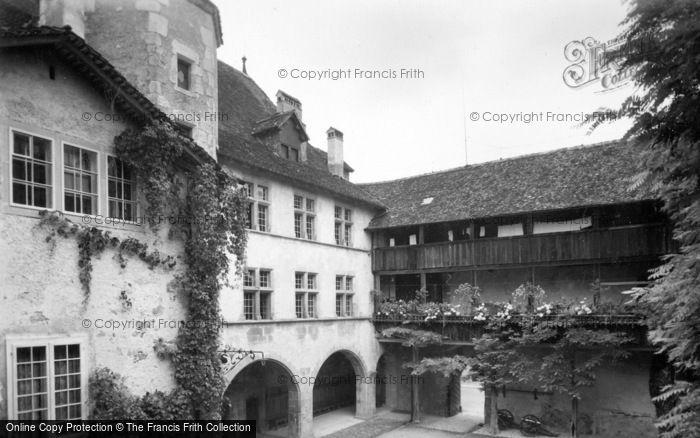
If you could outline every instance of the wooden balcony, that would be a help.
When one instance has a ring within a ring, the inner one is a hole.
[[[585,230],[573,232],[494,238],[484,238],[465,241],[382,248],[373,249],[373,272],[389,272],[412,271],[449,268],[547,263],[605,260],[612,261],[627,259],[649,258],[669,253],[674,249],[670,229],[665,224],[648,224],[602,229]]]
[[[399,342],[397,339],[384,338],[380,335],[383,330],[394,327],[403,327],[418,330],[432,331],[441,335],[443,339],[443,343],[450,344],[470,345],[484,333],[486,322],[477,320],[470,316],[448,316],[427,320],[423,315],[406,315],[401,318],[383,315],[375,315],[373,319],[379,342]],[[572,316],[550,315],[543,317],[538,317],[531,315],[514,315],[502,324],[525,326],[535,323],[564,329],[572,327],[584,327],[590,329],[607,330],[626,333],[633,340],[631,345],[644,348],[648,348],[646,324],[641,316],[632,314],[603,315],[598,314]]]

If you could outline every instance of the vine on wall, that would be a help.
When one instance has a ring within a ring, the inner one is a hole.
[[[169,236],[184,240],[184,272],[176,277],[175,281],[185,300],[186,320],[180,327],[175,345],[171,348],[161,339],[153,346],[157,356],[171,359],[175,369],[176,389],[168,394],[158,391],[139,397],[131,396],[119,376],[107,369],[96,370],[91,377],[91,395],[94,402],[92,417],[99,419],[141,418],[145,419],[170,418],[218,419],[221,415],[224,382],[218,353],[220,322],[219,294],[229,275],[231,255],[235,256],[235,269],[241,269],[247,238],[245,223],[246,196],[237,187],[236,181],[213,162],[183,164],[187,162],[186,150],[193,143],[175,132],[170,124],[155,122],[139,129],[128,129],[114,139],[117,157],[133,170],[147,204],[144,215],[153,232],[157,234],[162,223],[169,222],[171,226]],[[88,302],[92,272],[92,258],[108,248],[116,248],[120,266],[126,267],[126,255],[135,255],[152,267],[162,265],[172,268],[176,262],[171,256],[163,256],[135,238],[121,240],[98,228],[74,224],[57,212],[44,212],[40,225],[51,230],[47,240],[55,245],[55,236],[77,238],[79,250],[79,277]]]
[[[224,385],[218,352],[220,323],[219,295],[222,284],[226,283],[230,267],[230,255],[235,256],[236,268],[240,269],[246,245],[245,210],[247,199],[237,187],[235,180],[213,163],[201,163],[185,172],[187,184],[184,203],[181,196],[182,188],[177,182],[178,173],[183,172],[175,166],[184,156],[188,140],[180,136],[168,124],[156,123],[141,130],[128,130],[115,139],[117,155],[134,169],[148,203],[147,216],[159,219],[150,223],[155,231],[160,218],[172,213],[179,219],[173,223],[174,229],[185,241],[185,272],[177,279],[186,299],[187,322],[180,327],[174,351],[170,356],[175,367],[175,377],[179,391],[188,396],[192,418],[218,418],[221,414],[221,404]]]
[[[158,250],[150,250],[148,245],[132,238],[122,240],[114,236],[108,231],[73,223],[60,212],[46,210],[39,213],[40,218],[39,227],[51,230],[45,240],[54,247],[57,237],[68,238],[76,238],[78,242],[78,256],[79,278],[84,294],[84,304],[88,301],[91,291],[91,283],[93,266],[92,261],[94,257],[98,256],[108,248],[116,249],[120,267],[125,268],[127,263],[125,255],[136,256],[148,265],[152,269],[159,265],[168,268],[173,268],[176,264],[175,257],[161,255]]]

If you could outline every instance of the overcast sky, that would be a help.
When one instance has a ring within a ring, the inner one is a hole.
[[[602,107],[614,107],[633,91],[631,83],[606,92],[600,80],[574,89],[564,83],[563,72],[572,62],[565,58],[564,49],[569,42],[590,37],[603,42],[618,36],[628,5],[617,0],[564,1],[560,0],[504,1],[346,0],[342,1],[280,0],[214,0],[221,12],[224,44],[218,51],[219,59],[240,69],[242,55],[248,57],[248,73],[272,99],[279,88],[298,98],[303,103],[303,118],[313,145],[326,149],[326,129],[332,125],[345,133],[345,159],[356,170],[351,179],[356,182],[387,180],[454,167],[508,157],[619,138],[630,123],[621,120],[587,136],[587,129],[574,122],[551,120],[561,114],[588,114]],[[343,69],[345,76],[337,80],[294,78],[315,70],[330,74]],[[391,78],[361,78],[356,70],[382,71]],[[495,114],[519,115],[521,120],[498,123]],[[414,78],[401,78],[401,69],[419,69]],[[523,121],[528,113],[542,114],[542,120]]]

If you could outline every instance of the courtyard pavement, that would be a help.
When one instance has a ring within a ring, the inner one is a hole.
[[[459,414],[449,418],[425,415],[421,418],[421,422],[416,424],[410,423],[410,415],[406,413],[399,413],[381,409],[375,416],[369,419],[327,434],[318,434],[322,431],[315,425],[322,416],[315,417],[314,433],[317,438],[397,438],[408,437],[425,438],[429,437],[440,438],[449,438],[471,436],[467,433],[479,428],[481,419],[469,414]],[[349,412],[342,412],[335,411],[324,415],[332,415],[339,419],[340,415],[348,415]]]

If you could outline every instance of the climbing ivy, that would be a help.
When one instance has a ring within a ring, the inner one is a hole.
[[[158,122],[139,130],[128,130],[114,140],[118,157],[133,168],[148,204],[146,213],[152,228],[157,231],[157,226],[167,214],[178,218],[173,224],[177,235],[181,236],[185,244],[185,272],[176,279],[186,300],[187,322],[180,327],[176,344],[170,357],[175,367],[175,378],[180,392],[186,394],[191,402],[190,416],[194,418],[218,418],[221,414],[221,400],[224,388],[218,352],[220,323],[219,295],[221,286],[227,282],[232,254],[235,258],[236,269],[240,269],[246,245],[245,210],[247,199],[231,176],[211,162],[194,164],[185,168],[177,166],[184,161],[189,140],[177,134],[170,125]],[[179,174],[184,174],[187,183],[184,203],[181,196],[182,188],[177,182]]]
[[[138,129],[127,129],[115,138],[115,147],[118,158],[126,162],[135,173],[140,187],[147,203],[145,211],[145,219],[153,229],[157,230],[162,223],[166,221],[168,213],[176,212],[181,209],[180,185],[177,178],[178,170],[176,164],[185,154],[188,141],[179,135],[169,124],[162,122],[155,122]]]
[[[203,164],[191,175],[186,204],[186,217],[193,219],[186,233],[185,255],[187,269],[181,280],[181,285],[188,298],[188,322],[180,330],[177,343],[178,353],[173,356],[176,380],[181,387],[191,392],[194,405],[197,409],[196,416],[201,419],[219,415],[221,409],[221,395],[224,389],[220,370],[221,362],[218,354],[220,321],[219,296],[221,284],[226,282],[229,269],[229,254],[235,254],[239,269],[244,255],[246,236],[244,217],[246,199],[239,190],[235,190],[234,181],[222,171],[218,170],[211,164]]]
[[[246,245],[245,212],[247,199],[232,177],[212,162],[197,162],[185,153],[194,144],[190,140],[177,134],[170,124],[157,122],[138,129],[129,129],[115,138],[116,156],[133,170],[147,204],[145,218],[156,235],[164,222],[172,224],[169,236],[181,238],[184,242],[185,270],[174,281],[185,299],[186,321],[180,325],[176,343],[172,348],[159,339],[154,348],[159,358],[171,359],[175,367],[175,378],[178,388],[169,393],[156,392],[140,399],[130,396],[115,374],[103,369],[95,376],[92,396],[98,400],[107,397],[126,407],[136,404],[134,410],[111,409],[107,406],[97,407],[94,416],[101,418],[124,418],[125,413],[131,413],[129,418],[181,418],[220,419],[224,384],[218,352],[220,323],[219,295],[222,285],[227,283],[231,257],[234,256],[236,269],[240,271]],[[147,245],[134,238],[121,240],[98,228],[74,224],[57,212],[42,214],[41,226],[52,230],[46,240],[53,242],[56,236],[78,239],[80,280],[85,293],[85,301],[89,298],[93,257],[110,247],[118,251],[118,260],[123,269],[126,265],[125,255],[135,255],[152,267],[157,265],[174,266],[174,259],[149,250]],[[175,401],[178,410],[162,409]],[[121,299],[130,305],[131,301],[123,291]],[[188,400],[187,407],[183,409],[183,400]]]
[[[91,291],[91,283],[93,266],[92,261],[94,257],[99,255],[107,249],[112,248],[116,250],[118,259],[121,267],[125,268],[127,263],[125,255],[136,256],[148,265],[152,269],[159,265],[168,268],[173,268],[176,264],[176,260],[171,256],[163,256],[156,250],[150,250],[148,245],[132,238],[122,240],[112,235],[109,231],[74,223],[59,212],[46,210],[39,213],[40,218],[39,227],[50,230],[45,240],[54,247],[57,237],[68,238],[76,238],[78,243],[78,258],[79,278],[84,294],[84,304],[88,301]]]

